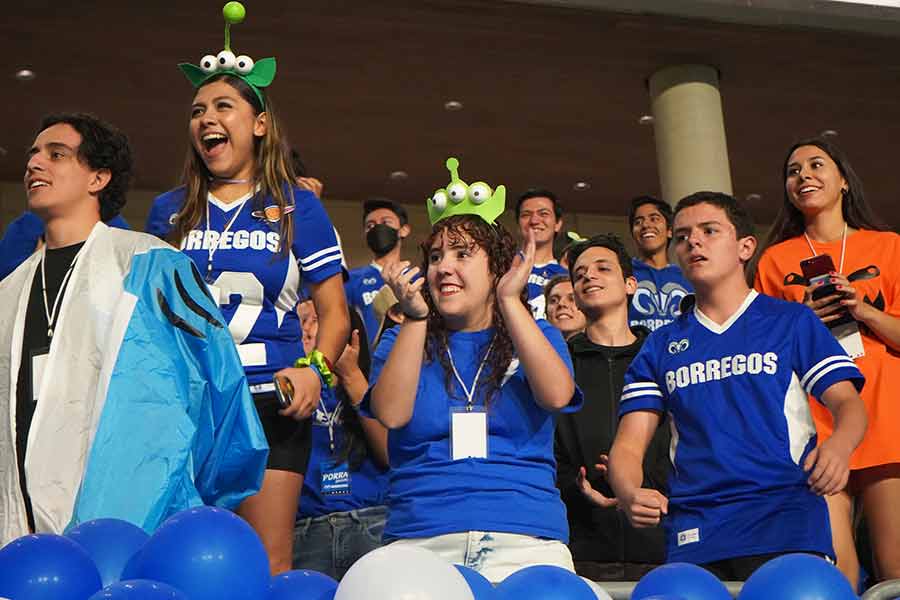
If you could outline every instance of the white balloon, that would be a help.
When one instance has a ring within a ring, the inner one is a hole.
[[[432,552],[421,548],[388,545],[364,555],[344,574],[333,600],[475,600],[466,581],[453,565]]]
[[[611,595],[603,588],[597,583],[585,577],[581,577],[592,589],[599,600],[612,600]]]

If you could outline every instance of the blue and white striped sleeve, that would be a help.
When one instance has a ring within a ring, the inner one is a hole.
[[[846,380],[851,382],[860,392],[866,380],[855,363],[847,354],[831,332],[811,310],[804,306],[796,323],[797,328],[794,335],[795,343],[794,369],[800,378],[800,384],[807,393],[820,400],[823,393],[834,384]]]
[[[318,283],[336,274],[341,274],[342,251],[329,218],[319,200],[312,193],[305,190],[294,189],[294,197],[296,204],[294,215],[293,251],[297,260],[305,282]]]
[[[650,337],[630,365],[625,375],[625,382],[619,404],[619,417],[631,412],[643,410],[662,412],[666,410],[666,397],[664,385],[660,383],[661,378],[657,376],[656,369],[657,358],[653,336]]]

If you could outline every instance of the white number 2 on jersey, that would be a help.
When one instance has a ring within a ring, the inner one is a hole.
[[[241,301],[229,323],[229,329],[235,344],[242,344],[246,339],[253,328],[263,308],[264,287],[253,273],[243,272],[221,272],[213,284],[220,289],[222,303],[228,303],[231,294],[237,294],[241,295]]]

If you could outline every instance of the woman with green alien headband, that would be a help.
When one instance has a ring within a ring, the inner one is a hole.
[[[235,56],[230,47],[229,25],[243,21],[244,9],[238,2],[229,2],[223,11],[226,21],[226,49],[202,58],[199,66],[184,64],[179,66],[196,89],[190,111],[189,132],[190,146],[184,171],[184,185],[155,199],[146,230],[169,240],[193,258],[221,309],[237,347],[270,448],[269,457],[259,493],[243,502],[237,511],[257,530],[269,555],[272,573],[291,569],[294,522],[310,449],[310,414],[316,409],[322,390],[335,384],[332,366],[343,350],[350,328],[341,275],[341,251],[332,226],[318,198],[297,186],[283,134],[266,89],[275,76],[275,58],[265,58],[255,62],[247,55]],[[296,312],[301,278],[310,291],[320,321],[315,349],[304,357],[299,318]]]
[[[389,430],[389,514],[383,538],[389,543],[425,547],[451,561],[477,570],[495,583],[522,567],[546,563],[574,570],[567,545],[568,529],[565,510],[556,487],[553,454],[554,411],[577,411],[583,398],[574,383],[568,352],[560,333],[544,321],[534,321],[524,295],[535,252],[533,235],[519,252],[510,233],[495,220],[504,210],[505,187],[493,190],[484,182],[468,185],[458,177],[458,160],[446,161],[453,180],[427,200],[433,230],[422,245],[422,267],[412,267],[405,261],[385,267],[384,278],[396,295],[406,317],[402,325],[385,332],[374,354],[371,380],[373,384],[362,403],[362,412],[375,415]]]

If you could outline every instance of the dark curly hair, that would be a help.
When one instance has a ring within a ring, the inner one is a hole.
[[[56,124],[68,124],[80,134],[81,142],[77,150],[77,158],[93,170],[107,169],[111,176],[109,181],[99,194],[100,217],[104,223],[119,214],[126,202],[126,196],[133,174],[133,163],[132,152],[126,135],[111,125],[89,114],[83,113],[62,113],[45,116],[38,129],[39,133]]]
[[[423,258],[422,272],[426,274],[429,267],[429,256],[432,244],[441,235],[446,235],[451,243],[461,241],[466,244],[484,250],[488,258],[489,277],[492,281],[491,289],[495,289],[503,275],[509,271],[517,252],[517,245],[512,235],[499,223],[491,225],[477,215],[456,215],[442,220],[434,225],[430,234],[421,245]],[[486,384],[484,396],[486,404],[499,391],[502,380],[515,354],[515,350],[499,308],[498,300],[495,294],[492,299],[492,325],[495,331],[492,348],[486,363]],[[446,349],[448,345],[448,330],[443,316],[438,312],[426,285],[423,295],[429,309],[425,350],[425,359],[430,362],[439,360],[445,375],[445,387],[450,397],[460,397],[453,381],[452,369]],[[523,288],[520,299],[524,307],[528,309],[526,292]]]

